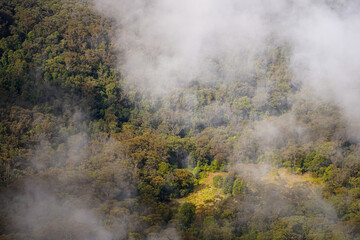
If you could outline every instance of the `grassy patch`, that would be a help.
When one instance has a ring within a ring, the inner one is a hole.
[[[207,177],[200,180],[199,181],[199,185],[195,187],[194,191],[187,196],[178,200],[180,203],[189,202],[190,202],[196,205],[196,207],[203,205],[207,206],[208,205],[212,205],[217,201],[222,200],[225,196],[222,192],[222,188],[217,188],[213,186],[213,177],[217,175],[225,175],[228,173],[220,172],[210,172]]]

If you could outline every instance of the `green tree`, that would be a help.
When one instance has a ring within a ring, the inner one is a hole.
[[[213,185],[217,188],[221,188],[223,184],[223,182],[224,180],[222,175],[216,175],[215,177],[214,175],[213,181]]]
[[[233,186],[234,180],[234,174],[228,174],[225,178],[223,184],[223,190],[224,194],[232,193]]]
[[[195,212],[196,206],[192,203],[184,202],[186,203],[182,204],[179,210],[178,215],[178,219],[180,224],[180,228],[183,230],[185,230],[190,227],[190,226],[193,222],[195,218]]]
[[[232,195],[235,196],[245,192],[246,186],[245,182],[243,182],[245,181],[239,178],[236,178],[236,180],[234,182],[232,190]]]

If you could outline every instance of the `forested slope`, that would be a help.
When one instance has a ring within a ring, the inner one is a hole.
[[[306,85],[296,79],[290,65],[291,46],[273,38],[266,39],[267,47],[251,60],[254,67],[249,71],[237,73],[228,81],[228,69],[237,64],[220,58],[209,60],[216,69],[216,81],[196,78],[161,94],[153,94],[137,82],[129,84],[118,67],[125,55],[117,39],[126,28],[114,19],[100,14],[91,1],[55,0],[0,0],[0,185],[0,239],[360,239],[360,148],[342,108],[334,102],[314,96]],[[191,194],[197,194],[209,176],[215,175],[211,191],[219,192],[214,198],[206,196],[201,205],[195,204]],[[277,168],[286,169],[297,177],[312,178],[304,184],[290,184],[290,177],[280,178]],[[266,182],[258,179],[272,174]]]

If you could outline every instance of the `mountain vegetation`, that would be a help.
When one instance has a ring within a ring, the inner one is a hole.
[[[290,46],[269,39],[267,49],[254,60],[255,68],[240,77],[227,82],[223,71],[228,65],[220,59],[212,59],[218,70],[218,81],[210,82],[195,79],[188,84],[161,95],[154,95],[141,88],[129,87],[117,65],[122,54],[117,45],[117,33],[123,29],[114,20],[98,14],[90,0],[0,0],[0,239],[224,239],[360,239],[360,146],[345,118],[341,108],[334,103],[313,97],[300,82],[295,79],[289,65]],[[278,169],[292,176],[311,180],[290,185],[291,177],[281,178]],[[261,180],[266,174],[274,174],[267,181]]]

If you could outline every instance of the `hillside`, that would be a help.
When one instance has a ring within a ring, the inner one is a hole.
[[[192,2],[188,0],[181,1],[85,0],[0,0],[0,239],[85,239],[89,240],[154,239],[279,239],[360,239],[360,162],[358,94],[360,73],[357,65],[359,6],[356,1],[321,1],[317,3],[280,0],[275,4],[258,0],[237,2],[232,0]]]

